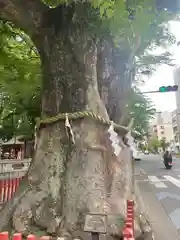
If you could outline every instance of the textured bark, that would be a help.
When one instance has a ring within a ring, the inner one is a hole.
[[[21,28],[24,31],[31,37],[33,38],[34,33],[35,34],[41,23],[42,16],[44,12],[48,11],[48,7],[45,6],[41,1],[37,0],[0,0],[0,19],[6,20],[11,22],[16,25],[17,28]]]
[[[86,119],[72,122],[72,129],[74,134],[75,142],[74,146],[69,140],[65,130],[64,122],[54,124],[41,130],[33,163],[28,173],[28,178],[30,189],[22,199],[20,203],[13,212],[12,224],[14,229],[25,233],[32,231],[33,225],[37,226],[48,232],[52,232],[61,235],[63,230],[74,235],[76,234],[77,230],[82,230],[86,212],[97,212],[101,213],[106,211],[115,214],[120,213],[125,215],[126,199],[131,196],[131,181],[130,158],[127,156],[128,152],[125,147],[121,157],[117,159],[113,157],[112,150],[109,146],[107,128],[98,124],[92,120]],[[45,37],[40,50],[43,73],[43,91],[42,112],[44,116],[50,116],[55,115],[60,112],[74,112],[89,109],[108,120],[107,113],[103,103],[99,96],[97,82],[97,44],[92,38],[78,32],[74,32],[70,34],[58,34],[54,39]],[[118,234],[119,230],[115,228],[113,231]],[[118,221],[114,224],[117,228]]]
[[[133,49],[123,49],[115,47],[112,37],[107,37],[102,39],[98,45],[98,60],[97,65],[98,81],[99,91],[100,95],[104,102],[110,118],[114,121],[120,124],[127,124],[126,120],[128,119],[127,117],[128,113],[126,109],[126,106],[128,94],[131,88],[131,84],[134,79],[135,75],[135,69],[134,59],[139,48],[141,43],[141,37],[137,35],[136,42],[132,48]]]
[[[0,230],[5,230],[8,225],[14,230],[26,234],[41,230],[41,235],[48,234],[71,237],[81,237],[85,239],[83,228],[85,216],[87,212],[110,213],[108,233],[116,235],[121,235],[120,227],[117,218],[117,214],[121,214],[124,218],[126,211],[126,200],[133,197],[132,184],[132,169],[130,151],[121,141],[122,151],[119,157],[115,157],[109,139],[107,128],[91,119],[76,120],[70,121],[74,136],[75,144],[72,143],[66,131],[64,121],[46,126],[39,131],[34,159],[26,177],[15,197],[5,206],[1,212]],[[116,71],[119,67],[115,58],[111,41],[107,40],[106,43],[111,44],[110,52],[111,57],[106,59],[107,52],[104,47],[99,51],[99,39],[87,33],[84,28],[70,25],[66,28],[53,23],[52,14],[46,12],[43,18],[45,20],[41,24],[40,34],[34,35],[41,59],[43,78],[42,101],[42,116],[53,116],[60,112],[70,112],[83,111],[88,109],[108,120],[109,117],[104,103],[99,93],[105,88],[114,89],[118,86],[117,82],[122,80],[118,76],[120,72]],[[118,120],[121,115],[120,111],[115,112],[110,109],[119,104],[118,98],[124,89],[128,88],[130,83],[126,82],[119,93],[119,88],[112,101],[113,91],[109,94],[106,106],[113,120]],[[114,77],[109,86],[108,77],[103,75],[109,72],[112,65]],[[121,59],[120,70],[124,73],[125,69]],[[122,59],[129,58],[125,51]],[[105,60],[111,59],[112,63],[107,64]],[[69,20],[66,13],[63,19]]]
[[[130,88],[131,84],[131,79],[127,71],[128,69],[127,65],[131,52],[126,49],[122,50],[116,48],[111,38],[102,39],[99,45],[98,64],[98,82],[99,90],[101,97],[104,101],[109,115],[111,119],[120,124],[124,111],[125,105],[127,92]]]

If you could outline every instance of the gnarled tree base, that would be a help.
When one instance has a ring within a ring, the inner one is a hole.
[[[0,213],[0,230],[6,230],[10,228],[16,232],[21,232],[25,235],[32,233],[39,235],[65,236],[69,239],[78,237],[86,240],[86,235],[83,231],[84,227],[85,217],[87,213],[105,213],[110,214],[108,225],[108,231],[109,235],[122,237],[121,232],[123,226],[119,225],[117,214],[126,217],[126,199],[133,199],[132,192],[132,170],[131,157],[129,149],[121,143],[123,150],[118,158],[114,156],[106,127],[94,123],[93,121],[85,119],[77,122],[73,122],[73,131],[76,144],[72,144],[68,138],[63,122],[41,130],[39,141],[35,157],[25,179],[22,183],[14,198],[9,202],[5,206]],[[137,237],[141,236],[147,224],[142,222],[137,210],[136,233]]]

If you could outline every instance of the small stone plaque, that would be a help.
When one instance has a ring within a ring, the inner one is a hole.
[[[102,214],[88,213],[86,216],[85,220],[84,231],[87,232],[92,232],[103,233],[107,233],[107,216],[106,214]]]

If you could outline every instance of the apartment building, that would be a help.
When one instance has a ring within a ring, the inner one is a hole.
[[[176,67],[178,68],[175,68],[173,76],[174,80],[174,84],[178,86],[178,91],[175,92],[176,104],[177,111],[178,110],[180,110],[180,67]]]
[[[159,140],[164,139],[171,144],[173,144],[174,140],[173,130],[172,123],[172,113],[170,112],[164,111],[166,112],[156,112],[155,116],[151,123],[150,130],[149,134],[150,132],[151,137],[157,137]]]
[[[172,114],[172,124],[173,132],[174,140],[174,144],[177,152],[178,151],[180,150],[180,130],[179,132],[180,126],[180,115],[178,111],[178,109],[177,109],[173,111]]]
[[[177,152],[178,151],[180,150],[180,67],[176,67],[174,71],[174,77],[173,75],[174,80],[174,84],[178,85],[178,91],[175,92],[176,104],[176,111],[175,109],[172,113],[172,124],[173,128],[174,140]]]

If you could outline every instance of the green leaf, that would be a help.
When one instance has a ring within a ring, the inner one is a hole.
[[[134,88],[136,89],[130,91],[127,97],[128,98],[127,105],[127,110],[129,114],[129,118],[133,118],[134,119],[134,123],[133,130],[134,131],[140,135],[143,137],[148,130],[149,126],[149,122],[153,117],[156,111],[153,104],[152,104],[151,100],[146,97],[140,92],[138,88]]]
[[[2,109],[0,116],[1,125],[0,134],[0,138],[6,139],[11,138],[13,134],[28,135],[32,135],[34,128],[34,120],[40,113],[40,94],[39,96],[41,82],[40,63],[39,58],[33,48],[33,45],[30,39],[24,33],[19,30],[14,28],[10,25],[5,24],[0,21],[0,88],[1,108]],[[21,41],[16,37],[21,35]],[[19,120],[22,122],[19,124]]]

